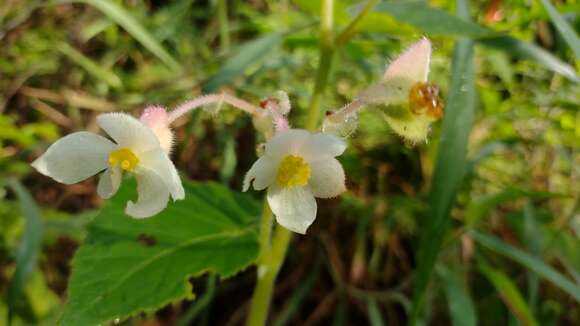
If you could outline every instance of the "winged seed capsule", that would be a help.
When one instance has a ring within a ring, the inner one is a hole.
[[[326,117],[325,126],[340,125],[334,129],[340,129],[345,117],[355,114],[368,104],[380,108],[386,121],[396,133],[413,143],[426,141],[432,123],[443,116],[443,102],[439,96],[439,90],[437,86],[431,83],[427,83],[432,47],[428,39],[424,38],[411,46],[388,65],[381,81],[372,85],[360,93],[357,99],[343,108]]]

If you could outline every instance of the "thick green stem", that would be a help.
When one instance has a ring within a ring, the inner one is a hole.
[[[318,67],[314,89],[308,110],[306,125],[306,129],[315,130],[319,124],[320,118],[320,113],[321,101],[329,78],[334,52],[333,27],[333,0],[324,0],[321,7],[320,43],[319,67]]]
[[[259,260],[257,274],[257,283],[253,295],[249,316],[247,322],[247,326],[258,326],[265,325],[267,318],[272,298],[276,278],[285,258],[287,249],[292,236],[292,232],[277,224],[276,227],[276,232],[273,239],[271,249],[261,255]]]
[[[221,51],[225,53],[229,51],[230,44],[229,31],[229,25],[227,11],[227,0],[218,0],[217,8],[218,14],[219,25],[220,37],[220,45]]]

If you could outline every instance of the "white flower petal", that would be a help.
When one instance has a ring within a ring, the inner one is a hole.
[[[344,140],[334,135],[327,133],[318,133],[310,135],[300,150],[299,155],[301,155],[306,161],[311,162],[341,155],[346,150],[346,144]]]
[[[138,199],[136,203],[129,201],[127,204],[125,212],[130,216],[137,218],[145,218],[153,216],[162,211],[167,205],[170,193],[162,177],[154,171],[146,168],[140,168],[136,175],[138,186]]]
[[[315,197],[322,198],[332,198],[337,196],[346,190],[345,181],[345,174],[340,162],[333,158],[322,160],[310,164],[311,170],[311,176],[309,182],[310,189]]]
[[[262,190],[274,183],[277,172],[278,165],[276,161],[267,156],[264,155],[255,162],[247,173],[244,179],[243,187],[243,191],[247,191],[252,183],[255,190]]]
[[[122,179],[122,173],[121,169],[117,166],[113,167],[109,167],[100,177],[97,188],[97,192],[100,197],[104,199],[108,199],[112,197],[118,190]]]
[[[271,140],[266,143],[265,148],[265,155],[266,155],[275,160],[281,159],[287,155],[299,153],[303,145],[310,137],[311,133],[302,129],[289,129],[283,131],[277,132]]]
[[[140,166],[154,171],[161,177],[174,200],[179,200],[184,199],[185,195],[183,186],[177,170],[172,162],[167,155],[161,148],[157,148],[157,149],[146,152],[139,155],[140,162]]]
[[[311,191],[306,187],[281,187],[274,185],[268,188],[267,200],[275,216],[278,223],[290,230],[297,233],[305,234],[307,229],[316,218],[317,206],[316,201]]]
[[[160,145],[159,141],[153,131],[153,130],[137,119],[127,114],[121,113],[105,113],[107,114],[102,114],[97,117],[97,124],[121,147],[130,149],[141,153],[158,148]]]
[[[414,83],[421,82],[425,82],[427,79],[429,71],[430,60],[432,49],[430,41],[426,38],[422,38],[421,40],[412,45],[393,61],[388,66],[383,77],[383,81],[388,81],[400,79],[410,80]]]
[[[41,173],[65,184],[73,184],[81,181],[107,168],[108,154],[115,148],[115,144],[103,137],[89,132],[76,132],[60,139],[50,146],[45,153],[31,164],[37,170]]]

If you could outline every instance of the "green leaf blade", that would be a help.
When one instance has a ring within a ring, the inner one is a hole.
[[[146,48],[170,68],[175,71],[181,71],[181,66],[178,62],[161,44],[129,11],[109,0],[66,0],[64,1],[78,2],[90,5],[104,13],[107,17],[123,28]]]
[[[485,263],[480,263],[479,269],[495,288],[516,318],[524,325],[536,326],[538,324],[530,309],[516,285],[512,281],[503,271],[494,268]]]
[[[42,245],[43,229],[41,214],[34,200],[26,188],[17,179],[10,179],[8,183],[18,198],[26,224],[24,234],[16,256],[16,269],[10,282],[7,295],[9,312],[8,316],[9,322],[12,316],[13,310],[19,298],[22,294],[27,280],[35,268]]]
[[[272,33],[248,42],[238,48],[235,55],[227,59],[217,73],[206,82],[203,88],[203,92],[213,92],[223,85],[228,83],[245,72],[247,67],[260,61],[275,48],[281,44],[283,38],[283,34],[277,33]]]
[[[224,277],[233,275],[246,267],[256,259],[259,249],[254,221],[259,214],[259,204],[253,204],[251,208],[239,206],[233,194],[225,187],[215,184],[186,184],[186,199],[172,204],[157,216],[143,220],[130,219],[123,212],[127,200],[132,198],[126,187],[106,206],[89,227],[87,238],[73,259],[73,272],[69,285],[69,299],[61,321],[62,325],[94,325],[118,318],[124,318],[138,312],[157,309],[166,304],[192,296],[187,278],[211,271]],[[245,201],[253,201],[247,195]]]
[[[568,44],[572,50],[577,60],[580,60],[580,38],[573,29],[568,23],[558,12],[555,7],[551,4],[550,0],[540,0],[542,4],[548,13],[554,25],[564,39]]]
[[[472,234],[477,243],[495,252],[505,256],[519,263],[544,278],[550,281],[562,290],[567,293],[578,302],[580,302],[580,287],[553,268],[545,263],[540,259],[508,244],[493,236],[474,231]]]

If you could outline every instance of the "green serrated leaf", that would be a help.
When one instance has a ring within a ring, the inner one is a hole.
[[[258,62],[264,58],[274,49],[280,45],[283,39],[283,34],[279,33],[271,33],[264,36],[246,43],[238,48],[235,55],[226,60],[226,61],[214,76],[209,79],[205,84],[203,88],[203,92],[212,92],[216,90],[221,86],[228,83],[236,77],[244,73],[247,67]]]
[[[61,321],[62,325],[94,325],[118,318],[122,319],[141,311],[153,310],[171,302],[190,297],[192,292],[187,280],[191,277],[210,271],[225,277],[233,275],[246,267],[256,259],[259,249],[255,223],[260,213],[260,205],[249,196],[235,193],[221,185],[213,183],[195,183],[185,182],[186,199],[172,203],[161,213],[154,217],[140,220],[130,218],[123,213],[127,200],[135,197],[134,183],[125,181],[125,185],[89,226],[87,238],[78,251],[72,263],[73,271],[69,284],[68,301]]]

